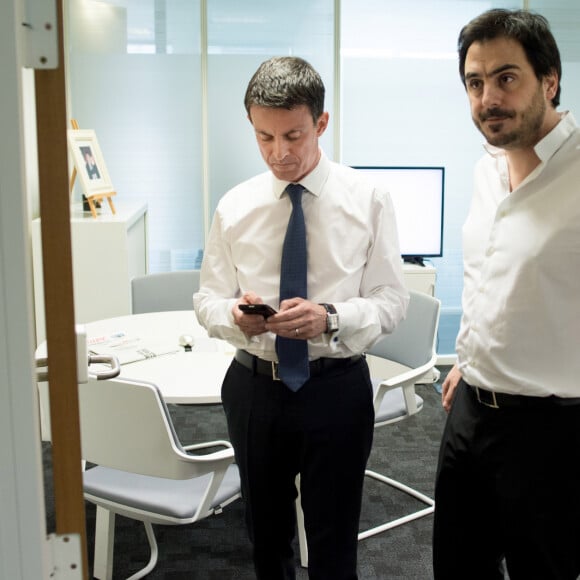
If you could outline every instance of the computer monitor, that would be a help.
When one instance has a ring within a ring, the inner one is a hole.
[[[356,166],[355,168],[367,174],[370,179],[390,193],[395,211],[399,235],[401,255],[406,262],[422,263],[423,258],[443,256],[444,183],[445,171],[444,167],[410,166]]]

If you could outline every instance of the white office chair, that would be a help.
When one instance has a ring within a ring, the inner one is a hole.
[[[132,310],[133,314],[148,312],[183,310],[193,310],[193,294],[198,291],[200,282],[200,270],[183,270],[178,271],[149,274],[131,279]]]
[[[435,349],[440,307],[440,300],[423,293],[410,291],[410,302],[405,320],[401,321],[393,333],[385,337],[369,350],[367,358],[373,379],[375,416],[375,428],[389,425],[407,418],[419,412],[423,405],[423,400],[416,394],[414,386],[416,382],[433,368],[437,357]],[[366,470],[365,475],[406,493],[425,503],[428,507],[359,533],[358,540],[364,539],[434,512],[434,501],[426,495],[395,480],[371,470]],[[296,501],[297,523],[301,565],[306,568],[308,564],[307,540],[304,527],[304,519],[299,496]],[[378,380],[377,376],[390,377]]]
[[[392,334],[388,335],[371,348],[367,354],[374,384],[375,428],[383,427],[408,418],[420,411],[423,405],[423,400],[415,391],[415,383],[435,366],[436,358],[436,340],[440,309],[440,301],[426,294],[410,291],[410,302],[405,320],[400,323]],[[365,475],[406,493],[426,504],[425,508],[359,533],[359,540],[364,539],[434,512],[434,501],[426,495],[395,480],[371,470],[366,470]],[[377,376],[390,376],[385,379],[377,379]]]
[[[181,446],[173,427],[169,413],[157,387],[149,383],[117,379],[98,381],[91,378],[88,383],[79,385],[80,422],[83,460],[97,465],[83,472],[84,497],[97,506],[94,557],[94,578],[112,580],[113,573],[115,514],[143,521],[151,551],[149,563],[128,580],[136,580],[150,573],[157,563],[158,551],[152,524],[177,525],[188,524],[217,513],[241,495],[239,475],[230,443],[226,441],[214,441],[196,445]],[[44,440],[50,440],[48,397],[43,392],[48,384],[40,382],[42,431]],[[203,454],[194,455],[188,452],[204,450]],[[206,450],[217,447],[224,447],[211,453]]]

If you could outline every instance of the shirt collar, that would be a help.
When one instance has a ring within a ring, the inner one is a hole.
[[[535,145],[534,149],[539,159],[543,162],[547,161],[561,146],[570,136],[577,127],[575,119],[571,112],[567,111],[562,114],[561,121],[542,139]],[[505,155],[505,150],[486,143],[485,142],[484,147],[491,156],[496,157]]]
[[[323,186],[327,179],[330,171],[330,162],[322,150],[320,150],[320,158],[318,163],[312,171],[298,182],[305,187],[309,192],[318,197],[322,190]],[[277,198],[280,198],[283,194],[289,182],[281,180],[272,175],[274,192]]]
[[[541,161],[545,162],[556,153],[556,152],[575,130],[577,126],[576,122],[573,116],[570,112],[564,112],[559,123],[535,146],[535,151]]]

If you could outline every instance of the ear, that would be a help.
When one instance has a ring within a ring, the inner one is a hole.
[[[554,71],[545,76],[543,80],[544,89],[545,95],[548,100],[552,100],[555,96],[558,88],[559,81],[558,74]]]
[[[324,112],[319,118],[316,124],[316,133],[319,138],[325,131],[328,125],[329,121],[329,114],[328,112]]]

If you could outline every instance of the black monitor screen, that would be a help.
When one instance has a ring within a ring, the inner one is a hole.
[[[412,261],[416,258],[441,257],[443,248],[444,179],[445,175],[444,167],[363,167],[359,166],[355,168],[365,172],[379,186],[383,186],[390,194],[395,208],[402,258]]]

